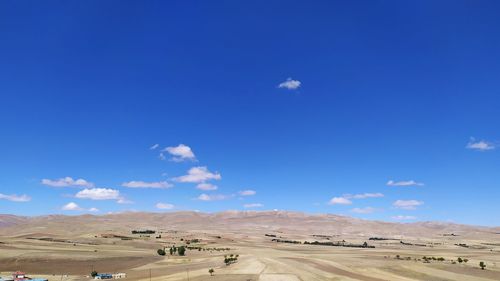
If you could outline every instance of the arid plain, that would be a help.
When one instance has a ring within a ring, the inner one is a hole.
[[[433,222],[405,223],[394,223],[370,221],[328,214],[318,215],[279,211],[246,212],[229,211],[211,214],[192,212],[152,213],[127,213],[104,215],[22,217],[0,214],[0,276],[6,276],[17,270],[25,271],[29,276],[47,278],[51,280],[90,280],[89,274],[94,270],[100,273],[127,273],[127,280],[259,280],[263,281],[328,280],[356,280],[369,281],[392,280],[462,281],[471,280],[487,281],[500,279],[500,228],[493,228]],[[174,245],[187,247],[186,255],[170,254],[169,249]],[[239,256],[236,262],[229,265],[224,264],[224,257]],[[133,230],[154,230],[154,234],[132,234]],[[159,255],[157,251],[165,248],[166,256]],[[483,271],[479,266],[481,260],[487,265]],[[214,271],[213,277],[208,273],[211,267]]]

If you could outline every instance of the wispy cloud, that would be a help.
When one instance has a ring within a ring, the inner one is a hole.
[[[217,201],[224,200],[228,199],[232,197],[232,195],[215,194],[211,195],[205,194],[201,194],[195,199],[202,201]]]
[[[344,198],[351,199],[359,199],[374,198],[378,198],[383,197],[385,196],[381,193],[363,193],[361,194],[353,194],[355,195],[347,194],[343,195]]]
[[[331,205],[348,205],[352,204],[352,201],[346,198],[342,197],[333,197],[329,202],[328,204]]]
[[[119,204],[133,204],[134,202],[125,198],[121,197],[117,200],[118,205]]]
[[[413,181],[415,180],[399,181],[389,180],[386,185],[389,186],[423,186],[424,184],[419,182]]]
[[[42,179],[41,183],[48,186],[57,187],[67,187],[71,186],[76,187],[88,187],[86,188],[94,187],[94,184],[84,179],[77,179],[75,180],[71,177],[63,177],[65,178],[60,178],[55,180],[47,179]]]
[[[153,150],[157,149],[159,146],[159,144],[155,144],[151,146],[150,149]]]
[[[237,193],[241,196],[252,196],[256,194],[256,191],[252,190],[242,190],[244,191],[240,191]]]
[[[122,199],[118,190],[105,188],[95,188],[87,189],[87,188],[78,192],[75,196],[77,198],[81,199],[102,200],[118,200]]]
[[[30,197],[26,195],[15,195],[17,194],[8,195],[0,193],[0,199],[6,200],[14,202],[27,202],[31,201],[31,197]]]
[[[171,147],[167,147],[161,151],[166,152],[167,152],[173,156],[170,160],[176,162],[180,162],[188,160],[194,161],[197,159],[196,158],[192,150],[189,146],[182,144],[177,145],[179,146]]]
[[[196,188],[200,190],[210,191],[217,190],[218,188],[217,186],[209,183],[201,183],[197,185]]]
[[[281,82],[278,86],[278,88],[285,88],[289,90],[294,90],[298,89],[301,85],[301,82],[297,80],[295,80],[291,78],[287,78],[287,80],[283,82]]]
[[[264,206],[263,204],[259,203],[251,203],[247,204],[244,204],[243,207],[246,208],[260,208]]]
[[[423,205],[424,203],[423,201],[413,200],[398,200],[393,203],[394,208],[395,207],[401,209],[410,210],[414,210],[419,206]]]
[[[485,151],[492,150],[496,148],[495,144],[492,143],[484,140],[477,141],[473,138],[471,138],[469,142],[466,146],[467,149],[470,149],[480,151]]]
[[[174,180],[178,182],[191,183],[202,183],[211,180],[219,180],[221,179],[221,175],[217,172],[213,173],[209,171],[208,171],[207,167],[203,166],[199,166],[201,167],[194,167],[190,169],[189,170],[187,175],[182,176],[174,178]]]
[[[158,203],[155,205],[157,209],[168,210],[174,209],[176,207],[172,204],[166,203]]]
[[[351,212],[361,214],[368,214],[373,213],[377,211],[377,209],[370,207],[366,207],[362,208],[355,208],[351,209]]]
[[[414,220],[417,218],[414,216],[398,215],[396,216],[392,216],[391,218],[395,220]]]
[[[133,188],[143,188],[162,189],[167,189],[172,187],[173,186],[172,184],[167,182],[167,181],[154,182],[134,181],[129,181],[131,182],[126,182],[122,183],[123,188],[124,187]]]

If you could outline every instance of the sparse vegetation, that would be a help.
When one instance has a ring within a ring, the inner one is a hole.
[[[210,268],[209,271],[208,271],[211,276],[213,276],[213,275],[215,271],[213,268]]]
[[[151,230],[132,230],[132,234],[155,234],[156,232],[157,231]]]
[[[227,265],[225,266],[229,266],[229,265],[237,262],[239,255],[236,255],[230,254],[229,257],[226,255],[224,257],[224,263]]]

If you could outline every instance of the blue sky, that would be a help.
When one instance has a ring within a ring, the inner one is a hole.
[[[335,213],[370,219],[407,222],[433,220],[485,225],[500,225],[500,116],[500,17],[500,3],[493,1],[209,1],[1,1],[0,6],[0,212],[24,215],[102,213],[131,210],[150,211],[195,210],[210,212],[230,209],[249,210],[290,210],[317,213]]]

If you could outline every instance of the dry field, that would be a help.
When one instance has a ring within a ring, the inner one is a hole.
[[[0,215],[0,275],[7,276],[11,271],[22,270],[32,277],[45,277],[51,280],[90,280],[88,276],[93,269],[103,273],[126,272],[128,280],[259,280],[263,281],[322,280],[352,280],[373,281],[390,280],[463,281],[476,280],[483,281],[500,280],[500,229],[439,223],[424,223],[402,224],[368,221],[332,215],[311,215],[287,212],[227,212],[212,214],[180,212],[163,214],[151,213],[129,213],[101,216],[52,216],[29,218]],[[197,249],[187,250],[185,256],[169,255],[168,250],[173,245],[187,245]],[[365,242],[374,248],[351,247],[303,244],[304,241],[348,245],[361,245]],[[239,254],[238,262],[228,266],[224,265],[224,255]],[[149,236],[131,233],[131,230],[156,230]],[[159,256],[156,249],[167,247],[167,256]],[[271,241],[274,239],[303,242],[298,244]],[[486,263],[486,270],[479,269],[480,260]],[[210,276],[208,271],[212,267],[215,271],[214,276]],[[458,256],[469,261],[457,263]],[[375,236],[384,240],[369,240]],[[223,251],[213,248],[230,248]],[[428,262],[424,260],[424,256],[429,257]]]

